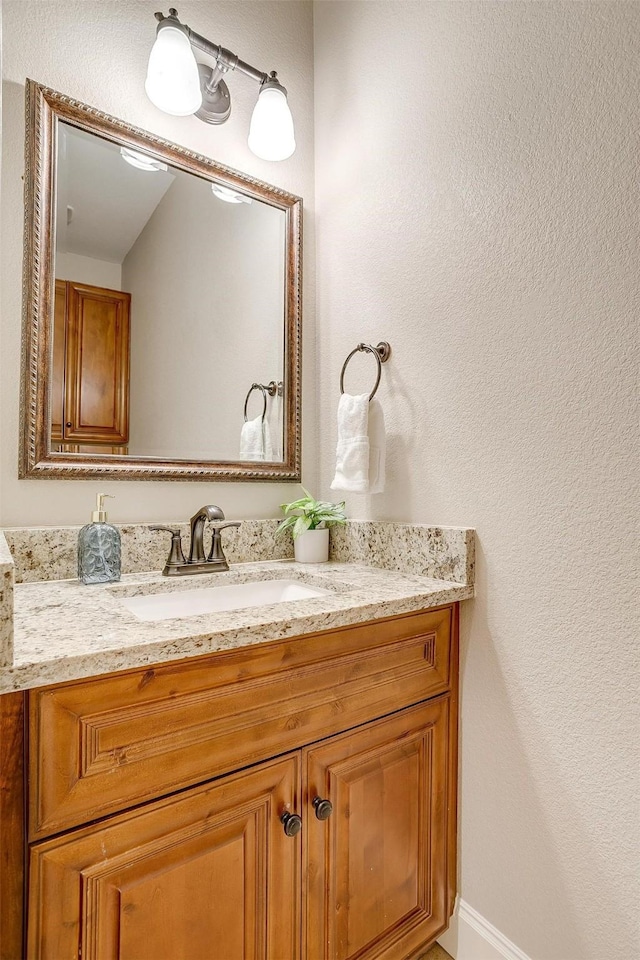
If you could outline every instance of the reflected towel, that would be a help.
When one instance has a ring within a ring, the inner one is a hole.
[[[269,461],[273,459],[270,431],[268,423],[259,416],[252,420],[245,421],[242,426],[240,442],[240,460],[255,461]]]

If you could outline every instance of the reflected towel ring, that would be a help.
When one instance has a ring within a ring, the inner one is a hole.
[[[388,342],[383,341],[374,346],[360,342],[355,349],[348,355],[343,365],[340,377],[340,388],[341,394],[345,394],[344,385],[344,376],[348,363],[357,352],[369,352],[375,357],[377,365],[377,374],[375,383],[372,391],[369,396],[369,401],[371,401],[377,392],[381,377],[381,364],[388,360],[391,353],[391,348]]]
[[[244,407],[244,421],[248,422],[247,409],[248,403],[252,392],[257,389],[261,391],[263,396],[263,409],[261,417],[262,421],[264,422],[267,409],[267,391],[263,384],[254,382],[251,386],[246,397]]]

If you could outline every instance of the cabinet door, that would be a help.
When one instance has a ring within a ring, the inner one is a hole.
[[[407,958],[445,929],[448,917],[447,880],[449,697],[402,712],[303,750],[305,828],[306,860],[306,956],[311,960],[346,960],[350,958]],[[313,798],[329,799],[334,807],[329,819],[320,822],[313,814]]]
[[[300,923],[299,917],[301,837],[286,837],[280,818],[284,811],[296,808],[300,798],[298,753],[137,809],[119,817],[34,846],[31,855],[29,936],[28,957],[54,960],[204,960],[294,959],[299,957]]]
[[[70,441],[99,442],[119,445],[128,443],[129,425],[129,327],[130,294],[76,283],[69,282],[67,289],[67,318],[64,439]]]
[[[66,326],[67,306],[67,285],[66,281],[55,279],[54,328],[52,354],[51,423],[51,441],[60,441],[63,436],[65,373]]]

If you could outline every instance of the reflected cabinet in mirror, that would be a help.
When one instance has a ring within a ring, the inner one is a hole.
[[[300,479],[301,335],[301,199],[106,115],[28,80],[26,123],[24,330],[21,477],[277,480]]]

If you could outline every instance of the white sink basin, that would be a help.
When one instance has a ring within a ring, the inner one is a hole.
[[[330,590],[311,586],[297,581],[284,579],[258,581],[215,587],[189,589],[124,598],[119,601],[123,607],[142,621],[155,621],[186,617],[311,598],[331,594]]]

